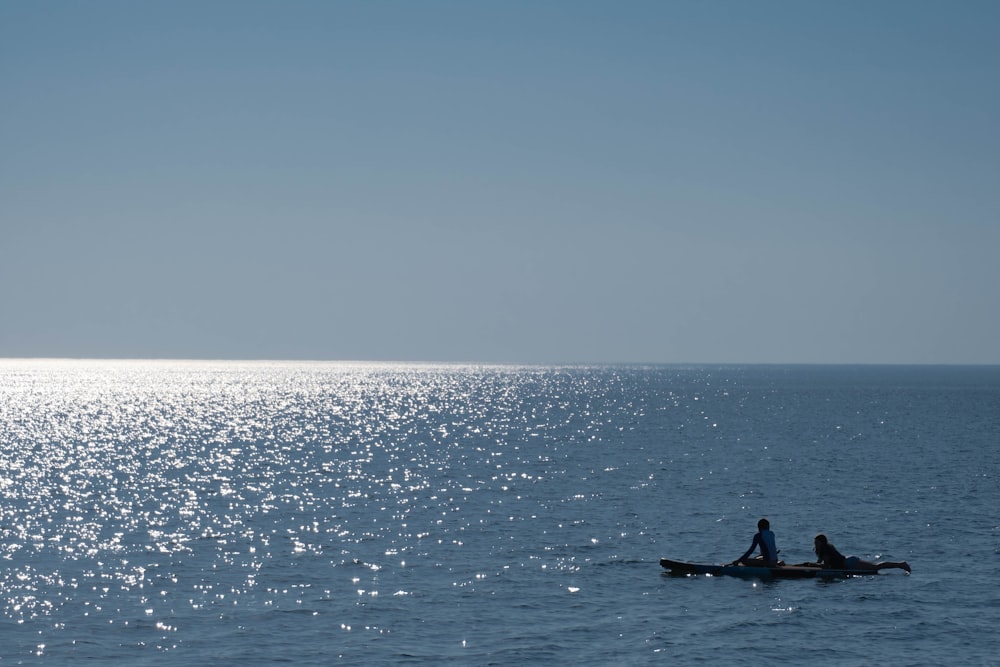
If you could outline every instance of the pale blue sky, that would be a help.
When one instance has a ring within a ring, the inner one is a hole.
[[[254,358],[497,362],[1000,363],[1000,2],[840,1],[583,2],[317,1],[63,2],[0,2],[0,357]]]

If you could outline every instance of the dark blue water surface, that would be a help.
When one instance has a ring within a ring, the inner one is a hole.
[[[0,361],[0,664],[105,663],[175,665],[291,662],[297,664],[629,664],[769,662],[775,664],[995,664],[1000,646],[1000,515],[1000,367],[665,367],[551,367],[309,363]],[[824,531],[841,551],[871,560],[907,560],[914,569],[838,581],[775,581],[669,576],[657,565],[660,556],[708,562],[731,561],[748,547],[760,516],[768,516],[786,561],[809,560],[813,534]]]

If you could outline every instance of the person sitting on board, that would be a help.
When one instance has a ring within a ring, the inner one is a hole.
[[[765,518],[761,518],[757,523],[758,531],[754,536],[750,548],[739,558],[732,562],[732,566],[739,564],[763,567],[774,567],[784,564],[777,559],[778,550],[776,546],[775,535],[770,529],[769,521]],[[759,547],[760,557],[750,558],[751,554]]]
[[[862,560],[856,556],[846,557],[838,551],[834,545],[829,542],[825,534],[818,534],[814,539],[814,550],[818,559],[818,563],[808,563],[804,565],[840,570],[858,570],[877,571],[887,568],[895,568],[902,569],[909,573],[911,569],[907,562],[888,562],[874,563]]]

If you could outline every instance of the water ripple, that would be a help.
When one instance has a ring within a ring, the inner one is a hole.
[[[662,627],[703,639],[720,630],[758,634],[776,627],[797,632],[802,617],[817,616],[802,589],[748,589],[743,582],[710,582],[696,593],[687,582],[658,577],[656,556],[716,557],[721,544],[738,556],[757,513],[780,512],[779,535],[808,534],[837,514],[827,506],[860,501],[880,509],[877,518],[858,515],[852,529],[887,536],[872,548],[887,556],[914,543],[909,533],[942,525],[959,499],[971,513],[952,533],[971,544],[977,534],[997,536],[993,516],[995,456],[949,436],[954,399],[938,427],[917,429],[901,417],[900,405],[926,415],[936,395],[905,394],[919,409],[877,391],[858,404],[855,385],[847,381],[824,394],[811,385],[795,386],[778,368],[747,377],[746,370],[283,363],[0,361],[0,612],[11,628],[0,641],[0,658],[52,657],[126,661],[152,652],[184,663],[262,657],[249,647],[266,647],[267,657],[325,664],[331,656],[314,647],[315,638],[356,662],[391,641],[383,662],[456,660],[615,662],[615,639],[627,635],[649,655],[695,656],[697,644]],[[767,613],[742,619],[720,608],[715,622],[684,630],[683,607],[699,608],[708,587],[722,587]],[[903,439],[918,460],[939,463],[933,477],[903,463],[891,448]],[[995,435],[987,401],[974,407],[965,423]],[[817,478],[831,489],[822,510],[802,506]],[[634,605],[662,621],[657,627],[622,606],[622,589],[640,596]],[[595,632],[607,640],[590,657],[573,648]],[[681,604],[669,615],[657,601],[667,586]],[[678,543],[686,554],[657,553]],[[882,604],[867,596],[853,603]]]

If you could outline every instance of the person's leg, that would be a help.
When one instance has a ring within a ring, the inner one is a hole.
[[[875,570],[880,570],[888,568],[893,568],[902,569],[909,573],[911,572],[911,569],[907,562],[904,561],[900,562],[882,562],[874,565]]]

